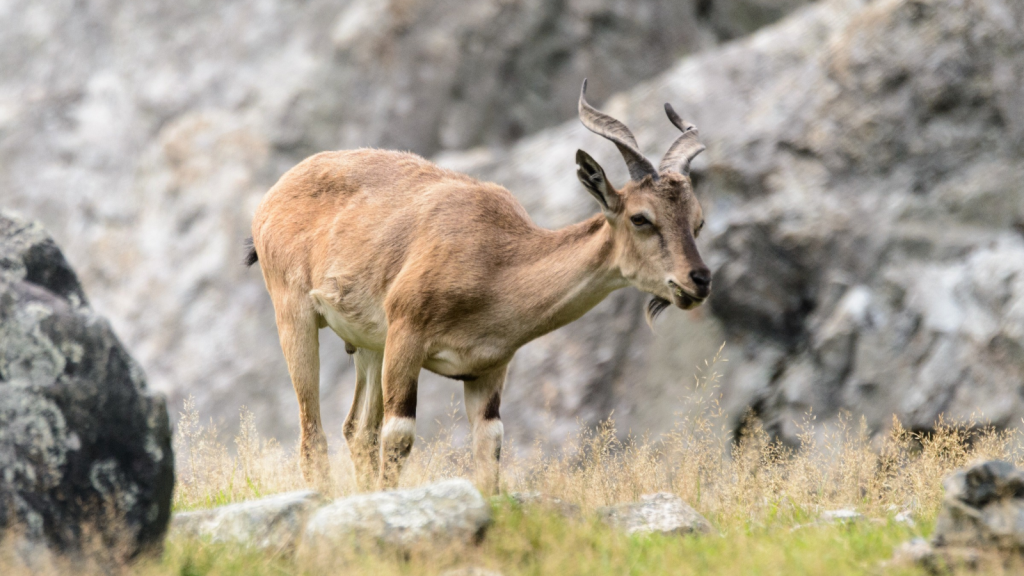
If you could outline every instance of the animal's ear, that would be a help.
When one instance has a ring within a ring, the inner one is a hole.
[[[582,150],[578,150],[576,155],[577,171],[577,176],[586,189],[595,197],[607,215],[613,215],[617,213],[621,205],[620,196],[607,180],[604,170],[591,156]]]

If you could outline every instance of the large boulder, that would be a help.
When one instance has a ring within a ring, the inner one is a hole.
[[[42,220],[64,248],[98,310],[132,346],[154,389],[166,392],[174,406],[193,393],[206,416],[232,421],[243,403],[255,413],[262,432],[287,443],[298,434],[297,406],[277,339],[273,311],[258,270],[238,265],[256,203],[281,174],[311,152],[357,146],[395,147],[429,155],[443,148],[502,144],[574,117],[580,81],[589,75],[594,102],[661,72],[679,57],[718,44],[718,29],[748,29],[771,19],[743,15],[775,2],[774,18],[800,2],[700,0],[332,0],[193,3],[172,1],[86,4],[60,0],[15,0],[4,3],[0,46],[0,203]],[[521,377],[535,398],[521,407],[514,398],[505,403],[509,416],[551,398],[558,435],[574,427],[577,412],[588,422],[607,415],[628,346],[619,346],[639,325],[637,300],[617,298],[587,329],[571,329],[549,345],[563,352],[530,356],[537,369]],[[323,337],[322,383],[324,422],[342,422],[353,391],[354,371],[339,339]],[[428,435],[462,385],[428,377],[422,387],[420,434]],[[540,178],[572,176],[572,155],[562,158],[553,176],[547,162],[536,167]],[[536,428],[530,420],[507,427],[527,446]],[[589,211],[592,202],[571,177],[565,191]],[[533,212],[545,222],[559,215]],[[732,18],[749,22],[740,26],[725,25]]]
[[[0,540],[9,532],[26,541],[60,552],[79,551],[84,541],[110,550],[122,559],[161,545],[169,518],[174,475],[168,416],[163,396],[148,391],[142,370],[122,346],[107,322],[90,308],[77,277],[50,236],[39,225],[0,212]]]

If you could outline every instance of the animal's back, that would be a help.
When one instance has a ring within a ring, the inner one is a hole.
[[[537,230],[522,207],[506,189],[440,167],[415,154],[383,150],[361,149],[316,154],[287,172],[268,193],[257,210],[253,224],[254,245],[270,289],[275,282],[289,283],[307,292],[331,281],[361,286],[381,298],[409,257],[433,257],[435,266],[459,266],[473,253]]]

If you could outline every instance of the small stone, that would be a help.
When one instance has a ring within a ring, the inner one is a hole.
[[[910,527],[916,526],[916,523],[910,510],[904,510],[895,515],[893,519],[895,522],[905,524]]]
[[[922,564],[934,562],[935,554],[934,548],[923,538],[918,537],[900,545],[894,552],[893,561],[901,563],[907,563]]]
[[[172,519],[170,536],[199,538],[215,542],[227,542],[240,544],[257,549],[280,553],[293,551],[303,531],[307,518],[312,511],[324,504],[325,498],[314,490],[280,494],[263,499],[233,504],[207,510],[177,513]]]
[[[606,523],[622,530],[628,535],[656,533],[665,534],[709,534],[715,530],[708,521],[679,497],[668,492],[641,496],[640,502],[626,503],[598,509],[598,513]]]
[[[308,521],[302,544],[302,554],[326,552],[334,553],[340,545],[359,551],[387,549],[391,550],[408,551],[428,546],[435,547],[459,546],[475,542],[490,522],[490,507],[472,483],[464,479],[453,479],[422,487],[358,495],[336,501],[317,510]]]
[[[462,567],[464,568],[459,568],[447,570],[439,574],[439,576],[503,576],[500,572],[479,567]]]
[[[840,509],[836,510],[831,510],[823,512],[819,517],[819,520],[825,522],[833,522],[848,523],[858,521],[863,519],[863,515],[851,509]]]

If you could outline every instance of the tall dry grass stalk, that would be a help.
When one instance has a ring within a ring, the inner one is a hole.
[[[773,440],[756,419],[749,419],[739,438],[732,438],[720,402],[719,376],[724,361],[720,352],[699,368],[689,391],[689,411],[679,415],[672,431],[657,440],[648,436],[621,438],[611,418],[593,430],[584,429],[562,446],[535,445],[521,456],[514,446],[506,446],[502,472],[502,491],[536,491],[580,505],[585,510],[618,502],[635,500],[645,493],[668,491],[679,495],[721,527],[800,522],[824,509],[853,508],[867,515],[882,516],[909,509],[927,517],[934,513],[942,496],[941,479],[953,470],[979,458],[1000,458],[1020,464],[1024,453],[1019,431],[999,431],[966,423],[937,422],[933,433],[924,434],[909,432],[895,418],[888,433],[872,436],[863,421],[843,415],[829,424],[816,424],[810,414],[802,425],[799,448],[791,448]],[[174,503],[177,509],[205,507],[304,487],[294,450],[286,450],[274,441],[259,438],[252,413],[243,407],[234,453],[218,441],[215,425],[201,426],[195,402],[186,400],[174,441],[180,469]],[[418,439],[400,483],[409,487],[455,476],[471,477],[471,455],[466,443],[453,441],[463,418],[454,405],[441,434],[430,440]],[[332,454],[333,497],[352,493],[354,486],[347,451],[342,447]]]
[[[295,450],[286,450],[273,439],[265,440],[261,439],[256,428],[254,416],[245,406],[241,407],[238,432],[234,440],[234,453],[220,441],[218,428],[212,419],[205,426],[201,424],[195,399],[189,396],[185,401],[173,439],[177,468],[174,506],[176,510],[207,507],[256,498],[275,493],[306,488],[296,463]],[[343,463],[334,467],[344,469]]]

